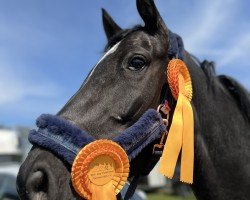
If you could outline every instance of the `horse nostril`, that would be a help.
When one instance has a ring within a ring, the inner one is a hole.
[[[47,189],[47,180],[46,180],[47,178],[46,174],[43,174],[45,173],[41,171],[37,171],[35,172],[31,175],[30,179],[33,184],[30,184],[34,186],[34,190],[38,192],[40,191],[44,191],[44,193]]]
[[[48,188],[48,177],[46,173],[40,170],[38,171],[36,171],[29,175],[27,182],[27,188],[29,199],[43,199],[45,200],[49,198],[47,198]]]

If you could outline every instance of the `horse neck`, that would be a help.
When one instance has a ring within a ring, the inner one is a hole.
[[[249,189],[250,167],[250,139],[249,124],[244,118],[234,99],[215,76],[212,81],[208,81],[205,73],[194,61],[188,53],[186,53],[185,60],[189,68],[192,79],[193,89],[193,103],[195,123],[195,158],[194,183],[192,187],[197,199],[244,199],[241,193],[242,190],[247,191],[249,197]]]

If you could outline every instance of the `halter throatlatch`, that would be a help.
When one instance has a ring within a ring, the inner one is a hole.
[[[160,160],[160,172],[169,178],[173,177],[174,172],[178,157],[182,148],[181,159],[181,165],[180,180],[187,183],[192,184],[193,182],[193,176],[194,154],[194,127],[193,112],[191,104],[192,94],[192,85],[190,75],[188,70],[185,64],[182,60],[174,59],[169,62],[167,70],[167,77],[170,88],[173,96],[177,101],[176,107],[174,113],[172,121],[161,159]]]

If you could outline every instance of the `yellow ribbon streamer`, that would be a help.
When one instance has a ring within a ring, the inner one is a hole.
[[[92,184],[92,189],[91,187],[92,194],[92,198],[90,199],[95,200],[116,200],[116,195],[113,184],[114,183],[110,182],[105,185],[101,186],[100,186]]]
[[[193,182],[194,151],[194,125],[193,112],[192,107],[190,102],[192,98],[192,87],[190,75],[188,70],[184,62],[178,59],[174,59],[169,62],[168,67],[167,74],[168,78],[168,82],[172,93],[177,102],[168,136],[163,152],[162,156],[160,160],[160,172],[167,177],[171,179],[173,176],[179,154],[182,149],[181,160],[181,165],[180,180],[187,183],[192,184]]]

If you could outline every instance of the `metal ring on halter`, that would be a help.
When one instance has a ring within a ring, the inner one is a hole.
[[[160,109],[163,105],[164,104],[160,104],[157,108],[157,112],[160,113]]]
[[[166,118],[163,118],[163,122],[166,127],[169,125],[169,114],[170,113],[166,114]],[[161,114],[163,114],[159,111],[162,111],[160,109],[165,105],[161,104],[157,107],[157,112]]]
[[[168,118],[167,116],[167,119],[163,119],[163,122],[166,127],[167,127],[169,123]]]

